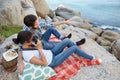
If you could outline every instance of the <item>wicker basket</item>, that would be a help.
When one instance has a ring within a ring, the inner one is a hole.
[[[6,61],[3,57],[1,63],[1,64],[5,71],[9,72],[13,72],[16,71],[17,67],[17,58],[14,59],[10,61]]]

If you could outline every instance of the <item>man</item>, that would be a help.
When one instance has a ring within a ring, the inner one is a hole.
[[[72,34],[71,33],[67,36],[63,36],[54,28],[57,26],[63,24],[71,24],[71,21],[68,20],[66,21],[50,22],[46,22],[40,21],[38,23],[37,17],[34,15],[30,14],[30,15],[25,16],[24,21],[25,27],[24,25],[23,30],[30,30],[34,35],[35,36],[39,39],[42,40],[42,44],[44,49],[51,49],[56,45],[58,45],[56,44],[60,42],[50,42],[49,39],[51,35],[52,34],[58,38],[58,39],[63,40],[65,38],[71,38]],[[74,42],[74,44],[78,45],[78,46],[85,43],[85,39],[83,39],[77,42]],[[42,29],[46,29],[46,30],[42,35]]]

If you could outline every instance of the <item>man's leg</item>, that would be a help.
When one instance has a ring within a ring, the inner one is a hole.
[[[66,47],[70,47],[76,44],[74,44],[74,43],[70,41],[71,40],[67,38],[63,40],[56,45],[55,44],[55,48],[54,46],[51,51],[52,51],[54,55],[56,55],[62,52]]]
[[[56,36],[58,38],[62,37],[61,36],[61,35],[57,30],[53,28],[49,28],[49,30],[48,28],[44,34],[43,33],[42,40],[49,41],[49,39],[51,35],[52,34]]]

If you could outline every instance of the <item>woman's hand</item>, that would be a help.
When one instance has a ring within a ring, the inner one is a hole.
[[[19,75],[22,74],[22,73],[24,69],[24,63],[23,62],[19,62],[17,66],[18,70],[18,73]]]
[[[42,44],[40,40],[37,40],[37,44],[35,44],[36,48],[38,49],[42,48]]]

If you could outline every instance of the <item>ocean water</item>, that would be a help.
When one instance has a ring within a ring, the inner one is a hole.
[[[54,10],[54,8],[55,10],[57,6],[63,4],[61,5],[65,5],[81,12],[81,16],[82,18],[91,20],[94,25],[98,27],[100,27],[104,29],[110,29],[116,31],[120,33],[120,0],[46,0],[50,8]]]

